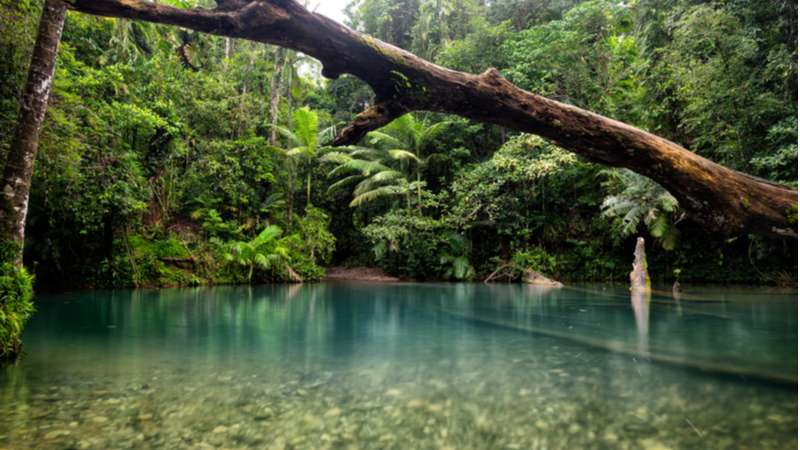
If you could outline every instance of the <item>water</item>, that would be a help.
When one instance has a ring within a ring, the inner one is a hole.
[[[0,448],[26,449],[115,448],[420,449],[788,449],[797,447],[797,293],[770,293],[763,290],[693,290],[680,301],[655,295],[651,300],[632,298],[624,288],[593,286],[550,291],[515,285],[431,284],[352,284],[79,293],[39,296],[37,313],[24,334],[27,356],[17,365],[0,369]]]

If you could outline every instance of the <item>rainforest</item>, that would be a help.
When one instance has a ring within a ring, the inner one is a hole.
[[[68,13],[31,187],[25,250],[25,264],[45,288],[179,286],[321,279],[330,266],[379,266],[392,275],[410,279],[481,280],[502,266],[511,280],[529,266],[560,280],[625,280],[636,235],[650,238],[650,272],[655,279],[728,283],[793,284],[796,277],[796,240],[745,233],[729,236],[707,232],[686,216],[680,203],[661,186],[633,172],[592,163],[538,137],[439,113],[408,113],[352,146],[331,147],[335,133],[374,99],[370,88],[353,76],[324,80],[314,60],[294,51],[143,22],[107,19]],[[476,73],[495,67],[522,88],[650,130],[721,164],[792,187],[797,186],[796,24],[792,2],[591,1],[415,1],[357,1],[347,11],[350,26],[448,67]],[[40,1],[16,1],[3,4],[0,73],[3,80],[0,149],[8,153],[39,20]]]
[[[326,19],[315,2],[230,0],[88,1],[0,0],[0,164],[5,167],[0,215],[0,356],[12,359],[21,353],[25,324],[32,319],[32,359],[46,339],[70,338],[72,331],[47,330],[40,320],[57,321],[57,314],[82,314],[75,322],[115,327],[114,305],[125,305],[138,314],[180,316],[172,307],[194,288],[224,316],[211,319],[218,327],[255,320],[222,300],[256,294],[252,311],[289,318],[280,325],[252,324],[257,329],[291,329],[295,306],[272,306],[273,297],[315,309],[316,299],[348,298],[332,317],[368,315],[374,327],[386,327],[379,303],[392,296],[392,284],[345,288],[349,279],[399,282],[405,309],[441,295],[479,306],[483,299],[527,299],[516,283],[603,287],[627,283],[638,238],[645,239],[647,281],[679,296],[682,286],[748,286],[753,299],[785,294],[779,314],[796,314],[798,141],[797,2],[780,0],[354,0],[341,3],[339,18]],[[448,435],[438,437],[442,448],[561,448],[529,436],[510,447],[503,430],[492,439],[465,425],[458,445],[447,447]],[[773,362],[744,364],[768,380],[796,385],[796,376],[767,365],[782,359],[796,370],[796,343],[785,343]],[[449,403],[404,396],[407,389],[379,384],[368,388],[434,415]],[[39,435],[13,434],[31,424],[0,420],[0,448],[12,437],[60,442],[69,436],[43,427]],[[70,291],[81,297],[126,292],[118,304],[110,296],[97,300],[105,315],[82,303],[71,313],[54,306]],[[186,382],[202,386],[207,377],[240,377],[236,363],[220,376],[214,363]],[[327,421],[348,411],[342,403],[304,404],[298,396],[298,408],[321,408]],[[401,436],[393,435],[375,448],[418,448],[418,436]],[[596,300],[606,295],[563,294],[564,306]],[[765,431],[761,448],[780,448],[787,440]],[[72,442],[81,447],[113,448],[122,441],[109,440]],[[261,448],[262,437],[219,443]],[[428,321],[406,318],[410,327],[434,334]],[[343,390],[358,390],[352,373],[337,380]],[[782,339],[797,332],[797,320],[780,325]],[[286,448],[327,448],[319,441],[299,441]],[[661,441],[642,431],[644,448],[658,449]],[[207,424],[217,437],[230,434],[231,425]],[[612,430],[608,449],[627,439],[624,431]],[[701,369],[714,371],[706,356],[692,354],[680,360],[702,360]],[[178,448],[177,434],[149,444]],[[159,291],[156,310],[137,301]],[[319,331],[328,323],[310,316],[305,326]],[[505,380],[505,387],[530,391],[518,378]],[[449,351],[439,349],[425,357],[430,365]],[[482,349],[481,335],[468,333],[462,336]],[[495,327],[505,310],[492,303]],[[702,315],[724,314],[703,303]],[[591,310],[604,324],[613,314]],[[510,327],[531,327],[514,315]],[[403,336],[397,345],[424,346]],[[796,430],[796,419],[774,423]],[[102,345],[93,333],[89,353]],[[168,356],[178,362],[180,350],[170,347]],[[591,438],[564,447],[586,448]],[[438,321],[454,310],[434,310]],[[406,353],[393,362],[415,363]],[[562,305],[554,314],[577,314]],[[291,385],[292,374],[274,374]],[[561,331],[536,329],[552,338]],[[552,360],[542,370],[560,370]]]

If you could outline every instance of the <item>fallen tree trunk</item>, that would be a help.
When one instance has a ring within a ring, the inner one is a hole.
[[[797,236],[797,191],[723,167],[691,152],[677,144],[626,124],[579,108],[542,97],[514,86],[494,69],[475,75],[450,70],[431,63],[403,50],[352,30],[321,15],[310,12],[294,0],[220,0],[216,9],[180,9],[142,0],[66,0],[71,9],[91,14],[132,19],[174,25],[223,36],[247,39],[293,49],[314,57],[322,63],[324,77],[335,78],[348,72],[369,84],[376,94],[376,104],[359,115],[336,138],[335,145],[355,144],[368,132],[383,126],[406,112],[421,110],[450,113],[520,131],[537,134],[591,161],[615,167],[624,167],[655,180],[675,196],[691,218],[710,230],[730,235],[748,232],[777,236]]]

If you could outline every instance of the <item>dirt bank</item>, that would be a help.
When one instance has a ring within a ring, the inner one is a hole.
[[[333,267],[328,269],[325,279],[331,281],[358,281],[381,282],[396,282],[401,281],[399,278],[388,275],[379,268],[369,267]]]

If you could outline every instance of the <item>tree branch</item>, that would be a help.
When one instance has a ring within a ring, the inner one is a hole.
[[[520,131],[539,135],[594,162],[631,169],[658,182],[675,196],[691,218],[711,230],[727,234],[754,232],[774,236],[797,235],[797,191],[723,167],[689,151],[677,144],[626,124],[522,90],[506,80],[494,68],[477,76],[440,67],[403,50],[352,30],[318,14],[310,12],[294,0],[226,0],[216,9],[179,9],[140,0],[68,0],[70,9],[97,15],[135,19],[179,26],[209,33],[277,45],[299,51],[318,59],[323,65],[323,76],[334,78],[348,72],[369,84],[378,98],[400,111],[424,110],[454,114]],[[360,114],[337,138],[337,143],[351,143],[390,118],[392,114],[380,113],[377,105]]]
[[[349,125],[342,129],[332,143],[333,146],[353,145],[357,143],[369,132],[380,128],[388,124],[405,113],[407,111],[395,103],[387,102],[380,102],[358,114],[354,120]]]

